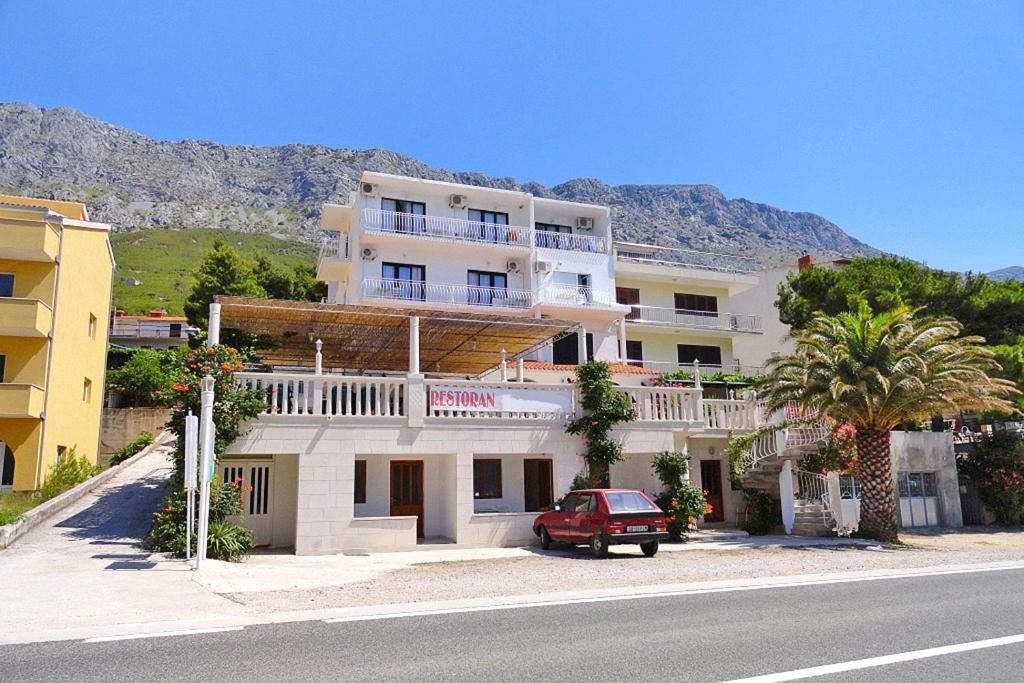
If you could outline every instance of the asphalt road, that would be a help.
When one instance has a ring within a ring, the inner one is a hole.
[[[1024,634],[1024,570],[1009,570],[614,601],[334,623],[318,621],[246,627],[236,631],[106,642],[69,641],[0,647],[0,681],[225,680],[565,680],[607,681],[623,680],[725,681]],[[841,681],[1018,681],[1024,679],[1024,641],[831,674],[814,680]]]

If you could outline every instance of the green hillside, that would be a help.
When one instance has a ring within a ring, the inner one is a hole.
[[[150,229],[133,232],[111,234],[111,240],[117,264],[113,295],[115,307],[124,310],[129,314],[143,314],[152,309],[163,308],[173,315],[182,315],[183,301],[190,284],[190,274],[216,238],[224,239],[245,257],[250,259],[260,252],[276,264],[289,270],[302,263],[316,263],[316,246],[293,239],[280,239],[271,235],[243,233],[220,229],[190,228],[186,229]],[[142,282],[136,287],[126,283],[131,277]]]

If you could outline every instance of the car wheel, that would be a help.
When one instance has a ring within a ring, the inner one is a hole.
[[[601,558],[607,557],[609,549],[609,544],[607,538],[601,535],[595,535],[590,540],[589,544],[591,552],[594,557]]]
[[[659,548],[659,541],[651,541],[649,542],[640,544],[640,547],[645,557],[653,557],[657,552]]]
[[[540,529],[540,533],[541,545],[542,549],[547,550],[551,548],[553,542],[551,537],[546,528],[542,526]]]

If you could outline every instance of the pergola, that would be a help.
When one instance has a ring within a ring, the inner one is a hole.
[[[231,329],[259,337],[258,356],[266,363],[279,366],[314,367],[316,351],[313,344],[321,339],[324,368],[357,372],[418,372],[477,376],[498,366],[503,350],[511,360],[578,330],[579,324],[571,321],[460,312],[377,307],[219,296],[211,307],[210,334],[219,336],[219,328]]]

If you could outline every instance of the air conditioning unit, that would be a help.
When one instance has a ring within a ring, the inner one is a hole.
[[[362,256],[363,260],[370,261],[377,259],[377,252],[375,248],[369,247],[364,247],[362,250]]]
[[[536,273],[541,274],[547,274],[553,271],[553,263],[546,261],[537,261],[535,267]]]
[[[378,196],[379,190],[379,186],[376,184],[367,182],[363,182],[360,187],[361,192],[364,196],[373,197]]]
[[[594,219],[589,217],[578,217],[576,220],[576,227],[581,230],[584,230],[588,231],[594,229]]]
[[[461,209],[466,207],[467,199],[466,195],[456,194],[452,194],[449,198],[450,207],[453,208]]]
[[[513,260],[508,260],[506,264],[506,271],[509,273],[518,273],[520,270],[520,262]]]

